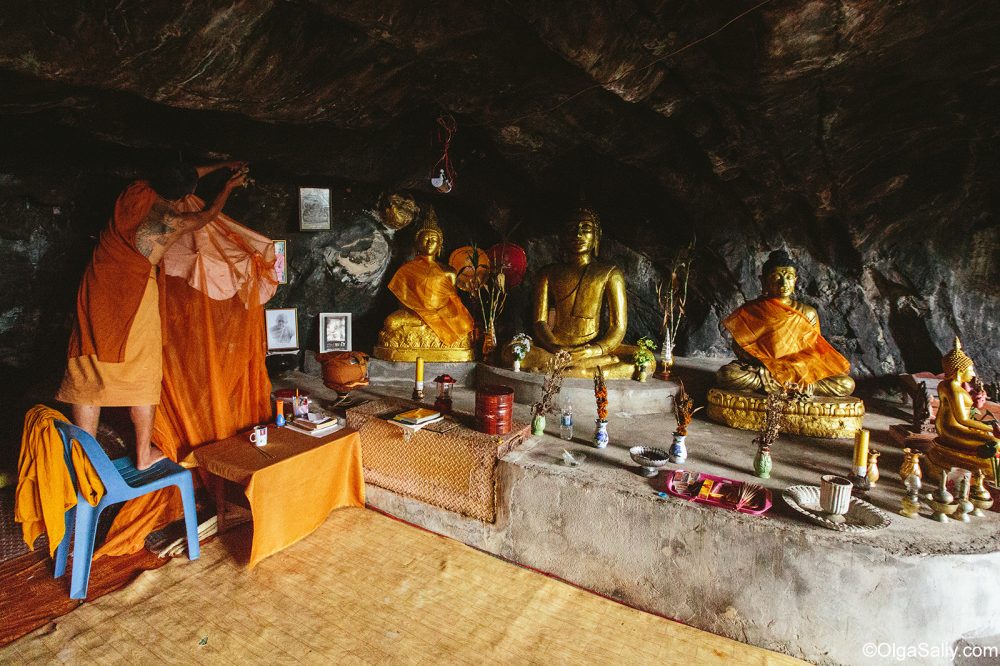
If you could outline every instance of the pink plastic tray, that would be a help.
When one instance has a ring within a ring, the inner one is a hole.
[[[765,513],[772,507],[772,497],[769,489],[763,487],[763,501],[759,498],[755,499],[752,504],[737,509],[736,503],[727,497],[727,486],[731,486],[737,492],[742,482],[723,477],[701,473],[688,485],[688,492],[682,493],[675,488],[675,480],[680,478],[688,472],[684,470],[676,470],[667,476],[666,490],[671,495],[685,500],[697,502],[754,515],[760,515]],[[699,494],[706,483],[712,483],[712,490],[710,496],[700,498]]]

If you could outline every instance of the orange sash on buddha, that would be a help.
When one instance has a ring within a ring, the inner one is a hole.
[[[99,361],[110,363],[122,363],[129,332],[147,286],[151,266],[148,259],[139,252],[135,245],[135,230],[150,211],[157,196],[147,182],[139,181],[129,186],[118,198],[111,222],[102,233],[90,263],[85,272],[77,295],[77,315],[70,337],[68,358],[95,355]]]
[[[818,323],[814,326],[802,313],[774,298],[762,298],[745,304],[724,320],[723,324],[740,347],[762,363],[777,381],[783,383],[812,384],[827,377],[849,374],[849,362],[826,341],[821,334]]]
[[[416,313],[438,336],[447,346],[460,340],[473,329],[474,321],[471,315],[458,296],[456,288],[449,276],[435,261],[418,258],[410,261],[401,266],[390,281],[388,287],[402,305]]]

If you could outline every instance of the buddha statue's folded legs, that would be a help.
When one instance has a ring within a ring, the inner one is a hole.
[[[762,393],[768,393],[781,388],[780,384],[763,365],[741,360],[735,360],[719,369],[717,373],[717,380],[719,388],[730,390],[741,390]],[[855,388],[855,381],[848,375],[838,375],[822,379],[803,388],[802,392],[806,395],[811,395],[837,397],[846,397],[852,395]]]
[[[592,378],[597,367],[601,366],[607,379],[630,379],[634,372],[634,365],[625,361],[616,353],[580,359],[568,367],[564,373],[564,377],[577,378]],[[537,346],[531,349],[521,362],[522,370],[530,372],[545,373],[547,369],[547,363],[555,354]],[[504,349],[503,356],[504,364],[508,366],[512,363],[513,357],[509,349]]]

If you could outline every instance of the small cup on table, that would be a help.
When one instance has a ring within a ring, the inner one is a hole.
[[[821,477],[820,494],[820,505],[828,520],[835,523],[842,523],[846,521],[845,514],[849,512],[853,485],[850,480],[841,476],[829,474]]]

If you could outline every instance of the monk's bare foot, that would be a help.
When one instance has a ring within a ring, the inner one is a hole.
[[[136,469],[143,472],[167,457],[156,447],[150,446],[148,451],[148,455],[139,455],[137,452]]]

